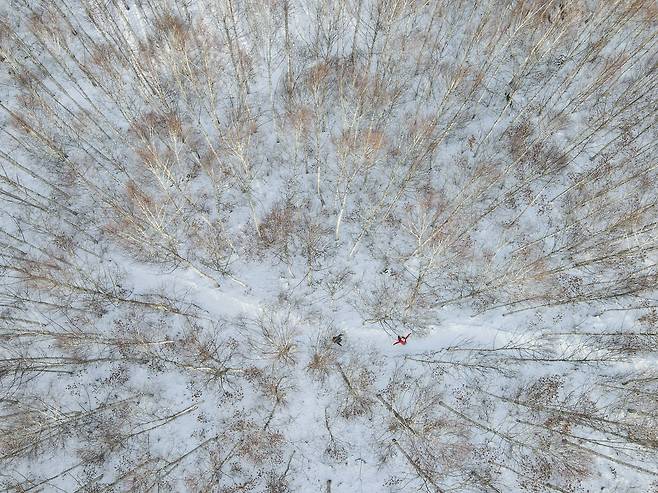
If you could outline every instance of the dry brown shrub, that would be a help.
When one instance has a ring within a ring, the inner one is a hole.
[[[268,248],[281,248],[283,252],[287,251],[288,244],[294,231],[298,213],[290,201],[276,203],[260,222],[260,241]]]
[[[320,62],[309,69],[306,75],[306,83],[309,89],[314,92],[317,92],[327,84],[327,80],[329,76],[331,71],[331,65],[327,62]]]
[[[373,388],[372,388],[375,381],[375,373],[364,365],[364,362],[352,361],[348,365],[339,367],[339,371],[343,379],[346,386],[344,397],[340,412],[340,415],[346,419],[364,416],[370,414],[375,403]]]
[[[324,345],[315,349],[308,364],[307,364],[306,369],[314,378],[320,381],[324,381],[333,370],[336,360],[336,353],[329,345]]]
[[[265,430],[262,425],[250,419],[240,417],[233,421],[230,426],[231,430],[229,433],[237,438],[237,446],[235,451],[241,458],[258,465],[276,463],[282,460],[283,455],[282,448],[285,443],[285,439],[283,435],[277,431]]]
[[[526,153],[528,144],[528,138],[532,135],[533,131],[531,125],[527,122],[521,122],[508,130],[508,135],[510,146],[510,152],[514,159],[519,159]]]
[[[290,313],[285,311],[278,312],[276,307],[266,307],[256,319],[243,319],[239,321],[240,329],[244,334],[251,355],[269,360],[271,363],[286,366],[294,365],[297,359],[298,347],[296,339],[300,331],[298,323]]]
[[[153,26],[163,35],[168,35],[172,41],[173,46],[178,49],[184,49],[190,35],[190,28],[182,19],[170,13],[167,13],[156,19]]]
[[[368,129],[344,130],[339,137],[335,139],[335,143],[341,154],[345,156],[353,156],[361,159],[372,166],[378,158],[382,156],[382,149],[384,149],[387,143],[385,131],[369,128]]]
[[[150,209],[154,206],[155,202],[153,198],[147,193],[141,189],[137,183],[133,181],[128,181],[125,186],[125,191],[126,197],[131,205],[140,209]]]
[[[113,49],[110,44],[102,44],[96,43],[90,48],[89,63],[99,69],[100,69],[101,73],[112,74],[115,72],[114,64],[117,63],[116,53]]]
[[[304,136],[308,135],[313,125],[313,113],[307,105],[299,105],[291,106],[287,112],[287,117],[297,134]]]

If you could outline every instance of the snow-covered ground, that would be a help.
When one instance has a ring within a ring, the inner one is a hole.
[[[658,492],[658,352],[656,133],[656,6],[652,1],[561,1],[197,0],[6,0],[0,7],[0,486],[8,491],[345,492]],[[406,345],[393,343],[409,333]]]

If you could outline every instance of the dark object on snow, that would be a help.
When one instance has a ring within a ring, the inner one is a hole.
[[[337,336],[332,337],[332,341],[340,346],[342,346],[342,339],[343,335],[341,334],[335,335]]]
[[[412,334],[410,333],[405,336],[397,336],[397,341],[392,344],[394,345],[398,345],[396,344],[405,345],[407,342],[407,338]]]

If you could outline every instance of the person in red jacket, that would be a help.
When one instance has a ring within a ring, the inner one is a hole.
[[[396,344],[405,345],[407,342],[407,338],[412,334],[410,333],[405,336],[397,336],[397,341],[392,344],[394,345],[398,345]]]

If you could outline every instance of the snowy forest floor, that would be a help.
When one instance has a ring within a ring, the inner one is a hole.
[[[16,492],[462,492],[658,492],[658,165],[656,159],[658,8],[648,0],[430,0],[5,0],[0,9],[0,489]],[[407,345],[392,344],[409,333]]]

